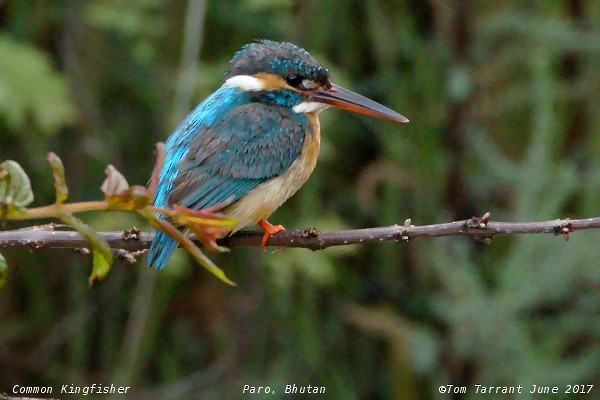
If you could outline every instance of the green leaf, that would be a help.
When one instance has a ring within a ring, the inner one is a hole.
[[[25,207],[33,201],[34,197],[29,177],[18,163],[8,159],[0,164],[0,203],[8,205],[13,205],[19,207]]]
[[[0,289],[4,286],[7,281],[8,277],[8,265],[6,260],[0,252]]]
[[[61,159],[53,152],[49,152],[47,155],[47,160],[49,163],[53,173],[55,190],[56,190],[56,203],[63,203],[68,197],[68,188],[66,184],[64,167]]]
[[[93,252],[93,269],[88,279],[88,284],[91,286],[95,280],[103,280],[110,271],[112,260],[112,255],[110,259],[106,259],[104,255],[100,250],[94,249]]]
[[[32,121],[43,133],[50,134],[56,132],[59,128],[73,121],[76,115],[75,109],[70,98],[69,87],[65,78],[55,71],[48,56],[41,51],[28,44],[17,42],[5,34],[0,34],[0,113],[10,129],[17,130],[26,126]]]
[[[111,249],[107,241],[100,236],[89,226],[82,221],[71,214],[66,214],[61,219],[67,224],[71,226],[79,232],[90,244],[93,250],[93,270],[88,280],[91,285],[95,279],[103,279],[109,272],[113,261]]]

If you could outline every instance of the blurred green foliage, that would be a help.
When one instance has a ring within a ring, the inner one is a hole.
[[[335,81],[396,109],[412,121],[404,126],[329,109],[322,115],[323,151],[316,172],[302,190],[272,217],[291,229],[315,225],[321,229],[357,228],[401,223],[410,217],[415,225],[466,218],[489,211],[496,220],[531,220],[600,215],[600,124],[600,3],[591,0],[494,2],[378,0],[364,1],[191,0],[22,1],[0,3],[0,160],[15,159],[30,175],[38,206],[54,202],[53,184],[43,156],[53,150],[64,159],[71,200],[96,200],[106,164],[114,164],[132,183],[145,184],[151,174],[154,143],[166,138],[178,119],[219,85],[228,60],[239,47],[255,38],[292,41],[304,47],[329,66]],[[333,249],[315,253],[295,248],[271,255],[254,248],[213,257],[240,286],[228,288],[178,252],[164,272],[118,261],[105,281],[88,290],[89,260],[67,251],[2,250],[12,271],[0,294],[0,391],[9,392],[13,385],[118,384],[133,386],[129,399],[241,398],[243,385],[273,386],[279,399],[286,384],[326,386],[328,399],[384,399],[451,398],[437,392],[438,385],[531,385],[600,384],[600,267],[596,232],[573,233],[569,242],[549,236],[499,237],[489,246],[462,237]],[[125,229],[142,222],[103,212],[84,219],[98,229]],[[470,388],[466,398],[478,398]]]

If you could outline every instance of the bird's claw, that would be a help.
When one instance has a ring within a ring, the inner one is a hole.
[[[265,231],[262,239],[262,244],[263,250],[266,250],[267,244],[269,237],[278,233],[285,230],[285,227],[281,225],[273,225],[266,220],[263,219],[258,222],[258,225],[262,227]],[[275,252],[279,251],[284,247],[279,246]]]

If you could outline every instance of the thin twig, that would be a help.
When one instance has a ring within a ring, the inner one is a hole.
[[[482,217],[476,217],[466,220],[447,223],[418,226],[411,225],[409,219],[402,225],[330,232],[321,232],[314,228],[284,231],[269,238],[268,245],[275,246],[307,248],[313,250],[320,250],[333,246],[374,243],[389,241],[396,242],[407,242],[415,239],[448,236],[468,236],[489,243],[496,236],[518,234],[549,233],[569,239],[569,233],[582,230],[600,229],[600,217],[581,219],[559,219],[537,222],[499,222],[489,221],[489,212]],[[90,246],[78,232],[53,229],[53,225],[44,225],[12,231],[0,231],[0,248],[17,247],[27,247],[34,250],[48,248],[82,248]],[[128,230],[130,231],[104,232],[99,233],[113,249],[121,249],[132,252],[148,249],[155,233],[143,232]],[[261,247],[262,232],[250,232],[242,231],[220,240],[218,244],[229,247]]]

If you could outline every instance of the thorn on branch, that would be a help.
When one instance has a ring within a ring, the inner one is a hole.
[[[486,212],[483,216],[479,217],[473,217],[465,223],[466,227],[470,229],[486,229],[489,222],[491,216],[491,212]],[[488,234],[484,235],[473,235],[474,239],[480,242],[487,244],[491,244],[494,237],[493,234]]]
[[[404,242],[408,242],[411,240],[410,236],[410,232],[408,228],[415,226],[413,225],[412,224],[412,220],[409,218],[404,221],[403,226],[406,229],[402,229],[399,234],[399,239],[403,241]],[[400,240],[396,239],[394,240],[397,242]]]
[[[401,232],[401,237],[402,241],[407,242],[411,241],[410,240],[410,238],[409,233],[410,233],[408,229],[403,229]]]
[[[572,230],[571,229],[571,222],[569,218],[565,218],[560,225],[555,225],[553,229],[553,234],[556,236],[563,235],[565,241],[569,241],[569,234]]]
[[[466,222],[467,228],[484,229],[486,228],[488,223],[491,216],[491,212],[487,212],[481,217],[473,217],[469,220]]]
[[[403,228],[394,233],[392,237],[392,240],[396,243],[401,242],[399,241],[408,242],[411,240],[410,236],[410,232],[408,228],[409,228],[413,225],[410,225],[410,219],[407,219],[402,226],[396,225],[393,227],[397,229],[399,228]]]
[[[131,229],[123,231],[122,238],[124,241],[135,240],[140,240],[140,236],[141,232],[140,229],[135,226],[131,228]]]
[[[303,238],[316,238],[318,235],[318,231],[316,227],[310,227],[312,228],[307,228],[302,230],[300,236]]]

